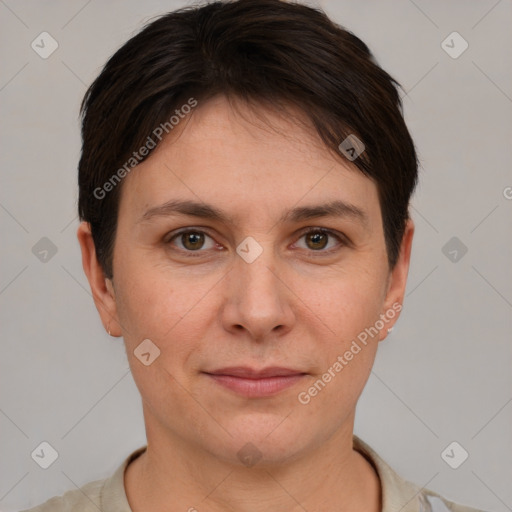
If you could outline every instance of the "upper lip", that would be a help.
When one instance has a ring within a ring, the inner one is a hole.
[[[252,379],[257,379],[280,376],[286,376],[304,374],[304,372],[292,369],[280,367],[269,367],[258,370],[248,367],[228,367],[212,371],[204,372],[213,375],[224,375]]]

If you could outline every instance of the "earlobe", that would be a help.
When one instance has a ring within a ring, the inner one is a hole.
[[[89,223],[82,222],[77,231],[77,237],[81,248],[83,268],[89,282],[94,301],[105,329],[112,336],[118,337],[122,335],[118,318],[114,287],[110,279],[106,277],[96,255],[96,250]]]
[[[402,239],[400,253],[397,262],[391,272],[389,279],[383,314],[386,316],[387,321],[385,326],[380,332],[379,342],[384,340],[393,328],[399,316],[402,309],[410,263],[412,244],[414,233],[414,224],[412,219],[408,219]]]

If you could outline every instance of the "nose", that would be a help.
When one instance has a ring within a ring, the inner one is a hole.
[[[248,263],[241,258],[237,256],[233,268],[226,277],[227,281],[226,299],[222,312],[222,322],[225,330],[239,334],[243,332],[255,341],[263,341],[279,337],[290,331],[295,320],[295,315],[292,308],[293,293],[284,276],[280,274],[273,261],[272,250],[266,249],[253,263]]]

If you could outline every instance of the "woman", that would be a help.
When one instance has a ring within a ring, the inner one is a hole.
[[[356,404],[371,371],[378,345],[393,327],[402,309],[414,229],[407,208],[417,180],[417,154],[401,113],[396,82],[375,63],[365,44],[314,9],[276,0],[240,0],[171,12],[151,23],[112,56],[82,102],[83,144],[79,170],[79,211],[82,222],[78,231],[84,267],[100,317],[109,335],[124,339],[132,372],[143,401],[148,446],[133,453],[109,480],[94,482],[36,508],[41,511],[195,511],[316,511],[472,511],[403,480],[365,443],[353,435]]]

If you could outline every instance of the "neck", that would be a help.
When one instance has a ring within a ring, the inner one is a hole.
[[[147,450],[129,465],[125,474],[125,487],[132,512],[151,510],[156,512],[197,511],[223,512],[230,510],[241,512],[265,512],[272,510],[295,512],[322,510],[379,512],[381,508],[381,492],[379,479],[372,465],[360,454],[352,448],[353,417],[349,424],[336,431],[327,442],[309,452],[280,463],[266,464],[261,462],[251,467],[224,460],[196,446],[192,446],[186,440],[170,435],[168,431],[146,424],[148,441]]]

